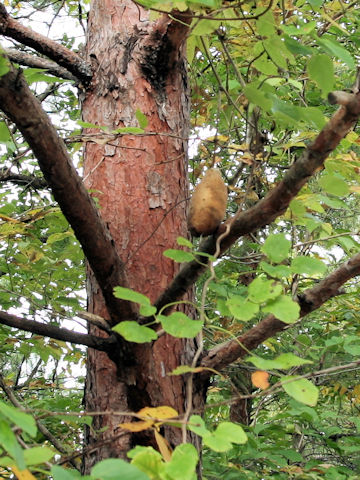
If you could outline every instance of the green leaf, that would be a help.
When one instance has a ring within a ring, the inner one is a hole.
[[[83,478],[80,473],[76,470],[72,469],[66,469],[56,465],[53,465],[51,469],[51,474],[54,480],[72,480],[76,479]]]
[[[12,142],[12,140],[10,132],[5,122],[0,122],[0,143],[5,143]],[[0,55],[0,59],[2,58]],[[0,76],[1,78],[1,74]]]
[[[309,4],[311,5],[313,9],[319,9],[323,4],[324,0],[308,0]]]
[[[275,64],[279,67],[285,69],[288,67],[284,50],[284,44],[279,37],[275,35],[268,39],[263,42],[265,47],[266,51]]]
[[[147,317],[155,315],[157,311],[156,307],[155,307],[151,305],[140,305],[140,307],[139,311],[142,316]]]
[[[202,437],[209,434],[210,432],[206,427],[205,423],[202,417],[198,415],[191,415],[189,419],[188,428],[189,430]]]
[[[306,379],[295,376],[286,376],[281,379],[282,386],[286,393],[292,397],[296,400],[307,405],[311,406],[315,406],[317,402],[319,393],[317,387],[313,383]]]
[[[213,450],[217,452],[223,452],[228,450],[232,448],[233,443],[239,444],[243,444],[247,442],[247,436],[241,426],[230,422],[221,422],[215,431],[204,436],[203,437],[203,443]]]
[[[177,367],[169,374],[167,375],[182,375],[186,373],[196,373],[196,372],[198,369],[198,367],[193,367],[186,365],[181,365]]]
[[[349,205],[346,204],[344,200],[338,199],[340,198],[329,197],[325,195],[319,195],[319,200],[324,204],[334,209],[340,209],[351,210],[349,206]]]
[[[334,195],[343,197],[349,194],[349,187],[347,183],[342,179],[334,175],[324,174],[319,180],[320,185],[326,192]]]
[[[10,68],[10,63],[7,57],[1,55],[1,48],[0,51],[0,77],[4,75],[9,72]]]
[[[193,29],[191,31],[192,35],[202,36],[203,35],[207,35],[211,33],[217,29],[220,25],[221,22],[210,20],[205,19],[198,21],[195,19],[194,25],[195,25]]]
[[[250,102],[262,108],[266,111],[270,111],[272,104],[272,100],[266,97],[266,95],[256,86],[251,85],[247,85],[244,89],[244,93]]]
[[[313,362],[306,360],[295,355],[291,353],[284,353],[273,359],[266,359],[259,357],[252,356],[245,359],[255,365],[258,369],[263,370],[281,369],[282,370],[289,369],[295,366],[300,366],[306,364],[312,364]]]
[[[291,242],[286,238],[284,234],[280,233],[276,233],[278,234],[273,234],[268,236],[264,244],[261,248],[261,251],[270,258],[271,262],[280,263],[288,257],[291,247]]]
[[[18,443],[14,433],[8,423],[0,418],[0,444],[5,451],[9,453],[13,459],[20,470],[24,470],[26,467],[24,458],[23,451]]]
[[[291,270],[289,266],[285,265],[279,265],[273,266],[263,261],[259,263],[259,267],[267,274],[271,277],[277,278],[281,279],[289,277],[291,274]]]
[[[188,0],[188,3],[191,4],[195,4],[202,5],[209,8],[218,8],[221,4],[222,3],[218,1],[220,0]]]
[[[243,429],[240,425],[230,422],[221,422],[218,426],[214,433],[218,437],[227,438],[231,442],[237,444],[243,444],[247,442],[247,436]]]
[[[360,354],[360,342],[351,342],[353,343],[348,343],[344,344],[344,351],[348,353],[353,356],[359,356]]]
[[[266,55],[262,55],[253,62],[253,66],[260,72],[266,75],[278,75],[278,70],[276,66],[272,61],[268,59]],[[268,110],[269,108],[262,98],[263,96],[267,100],[260,91],[256,94],[252,93],[253,98],[257,98],[257,102],[261,101],[263,105],[264,110]],[[245,86],[245,91],[247,88]],[[260,103],[252,102],[258,104]]]
[[[91,475],[98,480],[150,480],[148,476],[134,465],[128,463],[123,460],[119,459],[107,459],[100,462],[93,467],[91,471]]]
[[[0,414],[4,416],[31,436],[35,436],[37,432],[37,428],[36,423],[33,417],[29,414],[23,412],[12,406],[7,404],[0,400]]]
[[[333,88],[335,80],[334,75],[334,70],[333,63],[329,56],[324,54],[318,54],[311,57],[308,62],[307,69],[310,77],[317,85],[322,92],[323,97],[326,97],[327,95]]]
[[[270,10],[260,17],[256,22],[256,27],[260,36],[268,37],[274,35],[276,32],[277,27],[276,26],[274,17],[272,11]]]
[[[314,31],[317,27],[317,22],[315,21],[308,21],[304,22],[299,19],[296,26],[294,25],[290,25],[284,26],[282,27],[283,31],[290,35],[294,35],[298,37],[298,36],[307,35]]]
[[[300,108],[301,112],[302,120],[309,125],[308,126],[308,127],[312,127],[312,126],[318,129],[322,129],[326,123],[326,119],[320,109],[315,107],[307,107],[305,108]]]
[[[226,305],[229,309],[232,315],[236,318],[243,321],[247,321],[252,319],[259,311],[259,306],[257,303],[253,303],[242,297],[234,295],[227,300]]]
[[[147,127],[148,123],[148,119],[138,108],[135,113],[136,119],[138,120],[139,126],[141,129],[145,129]]]
[[[282,291],[282,286],[272,280],[268,280],[261,277],[257,277],[256,279],[251,282],[248,288],[248,297],[251,302],[256,303],[261,303],[265,302],[270,299],[273,299],[281,295]]]
[[[194,475],[199,458],[198,453],[195,447],[191,444],[181,444],[176,447],[172,454],[170,462],[166,462],[164,470],[173,480],[190,480],[194,479]]]
[[[295,273],[299,274],[314,275],[321,275],[325,273],[327,269],[326,265],[320,260],[316,258],[307,256],[298,256],[293,259],[291,263],[291,270]]]
[[[178,237],[177,238],[177,243],[178,245],[187,247],[191,249],[195,247],[194,246],[192,242],[186,238],[180,236]]]
[[[297,126],[298,122],[303,119],[303,112],[301,108],[288,102],[285,102],[274,96],[273,100],[272,111],[282,122],[286,122],[287,125],[292,126]]]
[[[304,56],[312,55],[314,50],[310,47],[305,46],[300,43],[299,40],[296,40],[286,35],[284,38],[285,44],[285,45],[290,52],[296,55],[297,54]]]
[[[164,256],[173,260],[176,262],[181,263],[193,261],[195,257],[192,253],[181,250],[171,249],[169,249],[163,252]]]
[[[128,453],[128,457],[133,459],[130,463],[138,468],[143,472],[149,475],[150,478],[153,479],[162,478],[161,473],[164,467],[160,453],[156,451],[151,447],[141,447],[137,446]]]
[[[68,80],[62,79],[53,75],[46,74],[46,70],[37,68],[27,68],[27,69],[23,71],[24,76],[26,79],[29,85],[30,85],[37,82],[44,82],[50,84],[61,83],[68,82]]]
[[[112,133],[117,134],[141,134],[145,133],[144,129],[143,128],[135,127],[123,127],[112,131]]]
[[[186,315],[182,312],[172,312],[169,316],[159,315],[157,316],[157,320],[161,322],[162,326],[167,333],[175,337],[180,338],[194,338],[201,330],[203,326],[203,322],[201,321],[193,320]]]
[[[130,301],[142,305],[147,306],[151,304],[150,299],[144,295],[131,289],[123,287],[118,286],[114,288],[114,296],[121,299]]]
[[[125,321],[120,323],[113,327],[113,330],[118,333],[125,338],[128,342],[143,343],[150,342],[157,339],[157,334],[153,329],[140,325],[134,321]]]
[[[104,130],[106,127],[101,126],[88,122],[86,122],[79,120],[78,119],[77,124],[83,128],[92,128]]]
[[[56,453],[49,448],[47,447],[33,447],[28,449],[24,450],[24,456],[25,462],[27,466],[36,465],[46,462],[48,462],[55,454]]]
[[[46,242],[49,245],[63,240],[70,237],[74,238],[74,235],[69,231],[66,232],[56,233],[49,235]]]
[[[263,309],[264,313],[271,313],[277,318],[285,323],[291,324],[297,321],[299,317],[300,312],[300,308],[299,304],[294,301],[289,297],[284,295],[282,295],[274,300],[269,301]]]
[[[347,49],[342,46],[339,42],[330,40],[329,38],[323,38],[325,37],[319,38],[318,36],[314,36],[314,38],[319,45],[329,54],[335,56],[348,66],[350,69],[354,69],[355,65],[354,59],[348,51]]]

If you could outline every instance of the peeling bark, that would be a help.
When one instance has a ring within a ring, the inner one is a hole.
[[[106,221],[126,269],[130,287],[146,295],[153,301],[178,272],[178,265],[162,255],[165,249],[176,248],[176,236],[187,236],[186,215],[186,200],[188,196],[187,171],[187,143],[189,123],[188,91],[184,41],[188,27],[165,16],[154,22],[149,22],[148,13],[130,1],[94,0],[91,7],[87,45],[87,54],[95,73],[83,105],[84,120],[111,130],[139,125],[135,114],[139,109],[147,118],[148,124],[143,135],[124,134],[111,139],[111,144],[86,143],[85,174],[87,187],[93,191],[99,202],[102,216]],[[167,375],[178,365],[190,362],[195,350],[194,342],[163,335],[153,344],[132,345],[132,358],[130,362],[115,365],[101,353],[89,350],[87,384],[85,396],[86,410],[129,410],[136,411],[145,406],[170,405],[181,414],[184,410],[184,377]],[[95,462],[103,458],[125,456],[128,449],[135,443],[155,445],[152,433],[141,432],[135,435],[128,434],[102,447],[86,457],[84,469],[87,473]],[[106,317],[106,308],[90,271],[88,279],[89,303],[88,310]],[[94,419],[94,429],[109,428],[99,436],[105,440],[117,434],[120,419],[104,416]],[[172,447],[180,443],[180,429],[166,428],[165,434]],[[87,443],[92,446],[98,439],[92,432],[87,431]],[[199,402],[203,402],[203,392],[195,398]],[[86,133],[95,133],[92,128]]]

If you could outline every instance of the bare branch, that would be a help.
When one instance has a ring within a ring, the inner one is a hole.
[[[32,149],[38,161],[45,178],[51,188],[52,192],[62,211],[72,227],[83,249],[103,294],[108,310],[113,322],[118,322],[124,318],[132,318],[135,314],[134,308],[130,302],[118,299],[113,296],[113,287],[120,285],[126,286],[127,283],[123,264],[116,250],[113,240],[94,203],[84,186],[72,163],[64,143],[60,138],[38,100],[34,97],[20,71],[11,67],[9,73],[0,77],[0,107],[17,126]]]
[[[322,130],[312,144],[307,147],[303,154],[289,169],[284,176],[282,181],[254,206],[243,212],[239,211],[235,216],[227,220],[224,225],[221,225],[217,234],[206,239],[199,245],[199,251],[211,254],[215,253],[216,239],[224,230],[226,223],[231,225],[230,233],[221,243],[221,255],[242,236],[253,232],[271,223],[286,211],[291,201],[305,184],[323,164],[326,159],[354,125],[360,116],[360,94],[351,95],[351,100],[347,102],[346,106],[341,106]],[[197,261],[189,262],[183,267],[170,285],[155,302],[155,306],[159,309],[181,298],[189,288],[208,267],[204,264],[204,257],[199,257]]]
[[[73,74],[77,78],[81,80],[86,84],[90,82],[92,74],[90,65],[84,61],[81,57],[65,47],[50,39],[31,30],[12,18],[7,12],[3,4],[0,2],[0,33],[34,49],[40,53],[46,56]]]
[[[213,369],[218,371],[234,361],[244,357],[249,351],[254,349],[268,338],[273,336],[277,333],[286,329],[289,325],[277,319],[273,315],[269,315],[258,324],[236,340],[232,340],[214,347],[202,361],[200,366]],[[345,282],[360,274],[360,253],[352,257],[333,272],[316,285],[302,293],[298,300],[300,307],[300,318],[317,309],[324,303],[331,298],[342,293],[340,289]]]
[[[23,186],[27,188],[31,187],[35,189],[40,189],[49,188],[48,184],[44,178],[42,178],[30,175],[17,174],[13,173],[7,168],[2,168],[0,171],[0,182],[11,182],[15,184]]]
[[[115,336],[104,338],[88,334],[80,333],[66,329],[32,320],[22,318],[0,311],[0,323],[8,326],[63,341],[76,344],[83,345],[99,350],[108,352],[116,343]]]
[[[39,57],[14,49],[4,49],[4,53],[8,56],[10,60],[21,65],[26,66],[33,68],[39,68],[47,70],[49,73],[58,77],[74,81],[77,81],[77,77],[73,75],[65,68],[60,67],[57,63],[48,60],[44,58]]]

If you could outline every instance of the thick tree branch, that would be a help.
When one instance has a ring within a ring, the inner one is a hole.
[[[346,104],[340,107],[314,141],[305,151],[301,157],[291,166],[280,183],[253,207],[243,212],[239,212],[233,217],[227,220],[225,224],[231,224],[230,233],[221,241],[221,255],[242,236],[253,232],[271,223],[286,211],[291,201],[305,184],[323,164],[326,159],[354,125],[360,116],[360,95],[351,94]],[[155,302],[155,306],[159,309],[181,298],[189,288],[208,267],[204,264],[204,257],[199,257],[197,261],[189,262],[183,267],[170,285]],[[204,240],[199,247],[199,251],[213,254],[215,250],[217,237],[225,230],[222,224],[217,235],[211,236]]]
[[[201,366],[219,371],[231,363],[247,355],[249,350],[253,350],[267,339],[273,336],[277,333],[286,329],[289,325],[278,320],[273,315],[269,315],[258,324],[236,340],[231,340],[215,347],[202,359]],[[360,274],[360,253],[352,257],[333,272],[312,288],[308,289],[299,296],[298,302],[300,306],[300,318],[317,309],[324,303],[331,298],[342,293],[340,289],[345,282]]]
[[[7,12],[3,4],[0,2],[0,33],[34,49],[40,53],[46,56],[70,72],[77,78],[82,81],[85,85],[89,83],[92,76],[91,67],[79,56],[70,50],[50,39],[31,30],[12,18]]]
[[[76,236],[82,247],[102,291],[112,321],[116,323],[125,318],[129,319],[135,315],[133,304],[129,302],[117,299],[113,295],[113,290],[115,286],[127,284],[123,264],[117,252],[110,234],[99,214],[92,199],[85,188],[71,161],[64,143],[60,138],[38,100],[34,97],[20,71],[11,67],[9,73],[0,77],[0,107],[17,126],[32,149],[39,162],[40,167],[46,180],[51,188],[52,192],[62,211],[72,227]]]
[[[19,317],[0,311],[0,323],[4,325],[23,330],[36,334],[75,344],[84,345],[99,350],[108,352],[116,343],[116,339],[111,337],[103,338],[88,334],[80,333],[55,326]]]
[[[73,75],[65,68],[60,67],[57,63],[51,61],[44,58],[39,57],[14,49],[4,49],[4,52],[12,62],[18,63],[20,65],[27,66],[33,68],[39,68],[47,70],[49,73],[58,77],[74,81],[77,81],[77,77]]]

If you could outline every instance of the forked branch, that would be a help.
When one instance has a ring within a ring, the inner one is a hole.
[[[46,56],[71,73],[85,84],[89,83],[92,77],[92,73],[90,65],[86,62],[78,55],[65,47],[50,39],[33,31],[14,19],[8,14],[4,5],[0,2],[0,33],[34,49],[38,52]]]

